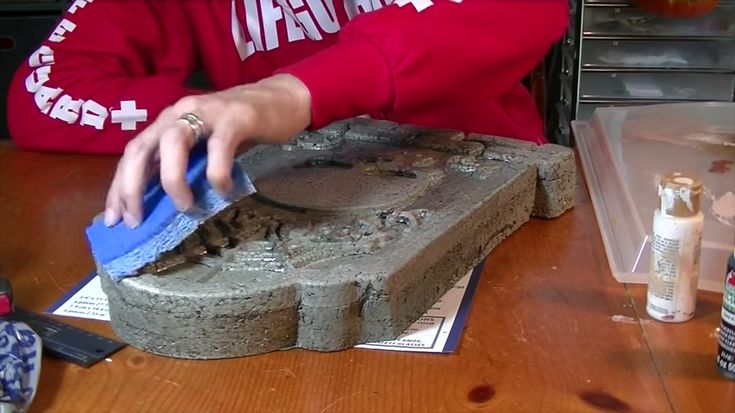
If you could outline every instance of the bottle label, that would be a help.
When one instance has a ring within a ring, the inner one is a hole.
[[[735,255],[730,257],[727,270],[723,296],[722,317],[719,335],[719,347],[717,355],[717,365],[722,372],[729,377],[735,378]]]
[[[665,216],[657,212],[654,218],[654,229],[650,245],[651,255],[646,308],[650,316],[661,321],[680,322],[690,319],[695,312],[701,242],[701,225],[702,221],[699,216],[686,219]]]
[[[726,275],[725,285],[723,295],[723,308],[731,314],[735,314],[735,255],[730,260],[728,267],[728,271]]]
[[[649,281],[649,293],[654,296],[669,301],[674,299],[675,282],[678,271],[678,260],[680,244],[678,240],[663,237],[658,234],[654,234],[652,238],[651,250],[653,256],[652,265],[654,268],[652,269],[653,275]]]

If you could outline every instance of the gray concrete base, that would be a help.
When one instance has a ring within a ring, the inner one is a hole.
[[[301,134],[285,147],[258,147],[237,159],[255,182],[258,192],[212,218],[180,246],[146,268],[145,273],[114,284],[102,273],[103,288],[109,298],[112,326],[121,339],[142,350],[173,357],[204,359],[235,357],[294,347],[333,352],[359,344],[396,338],[497,245],[533,215],[552,219],[571,207],[574,201],[575,164],[572,150],[554,145],[537,146],[502,138],[431,129],[360,118],[333,124],[319,131]]]

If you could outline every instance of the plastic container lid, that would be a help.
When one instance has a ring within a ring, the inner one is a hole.
[[[672,172],[688,172],[701,178],[704,186],[701,209],[704,215],[704,227],[699,288],[712,291],[723,291],[726,263],[735,246],[733,242],[735,231],[735,103],[724,102],[682,103],[626,107],[608,107],[596,109],[589,121],[573,121],[572,125],[580,158],[613,276],[620,282],[646,283],[648,278],[651,231],[654,211],[659,205],[657,187],[661,177]]]

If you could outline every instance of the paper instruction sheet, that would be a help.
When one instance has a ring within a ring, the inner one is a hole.
[[[460,279],[437,303],[395,340],[355,346],[359,348],[400,351],[447,353],[454,352],[459,341],[484,264],[484,261]],[[93,272],[50,307],[46,311],[56,315],[110,321],[107,298],[102,290],[99,277]]]

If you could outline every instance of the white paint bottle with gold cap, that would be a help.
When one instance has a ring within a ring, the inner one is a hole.
[[[697,177],[680,173],[672,173],[662,177],[658,186],[660,205],[654,213],[651,247],[651,253],[646,310],[652,318],[666,322],[682,322],[691,319],[695,313],[700,265],[700,260],[704,219],[701,208],[702,181]]]

